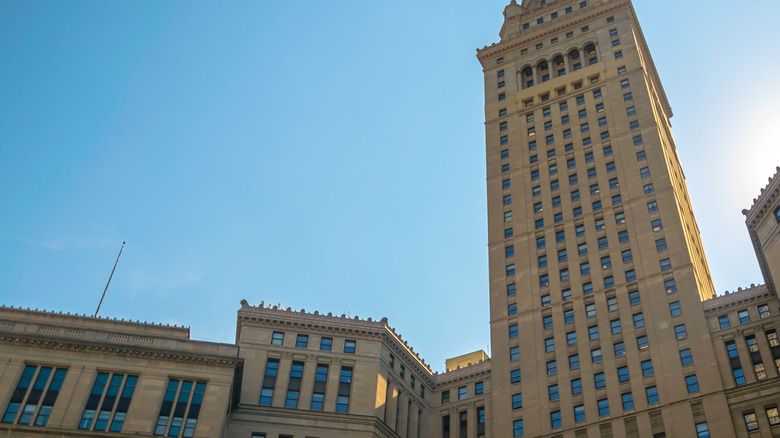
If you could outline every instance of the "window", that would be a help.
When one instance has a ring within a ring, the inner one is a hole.
[[[665,239],[666,238],[663,238],[656,240],[656,247],[658,252],[666,251],[667,247]]]
[[[271,405],[272,401],[276,378],[278,371],[279,363],[278,359],[269,358],[267,362],[263,382],[259,404],[264,405]]]
[[[611,297],[607,299],[608,310],[611,312],[615,311],[619,310],[618,309],[617,299],[615,297]]]
[[[622,333],[622,328],[621,323],[619,319],[615,319],[610,321],[610,325],[611,329],[613,335],[617,334]]]
[[[648,212],[650,213],[654,213],[658,211],[658,206],[656,201],[652,201],[647,203]]]
[[[654,375],[654,371],[653,367],[652,362],[651,360],[646,360],[641,362],[641,365],[643,377],[647,377],[652,376]]]
[[[738,312],[738,317],[740,324],[750,323],[750,318],[749,314],[747,310],[742,310]]]
[[[510,347],[510,360],[519,360],[520,357],[519,348],[518,346],[513,346],[515,347]]]
[[[569,281],[569,270],[567,269],[562,269],[560,272],[560,278],[561,282],[565,282]]]
[[[629,293],[629,297],[631,305],[636,305],[640,304],[640,296],[638,291],[630,291]]]
[[[2,420],[3,423],[13,423],[24,425],[46,426],[54,404],[56,400],[68,369],[30,365],[26,365],[14,391]]]
[[[679,351],[682,366],[685,366],[693,364],[692,354],[691,353],[690,349],[684,349]]]
[[[284,333],[282,332],[273,332],[272,336],[271,345],[275,345],[280,346],[283,344],[284,337]]]
[[[685,380],[688,392],[690,393],[697,392],[699,391],[699,387],[696,375],[686,376]]]
[[[543,255],[538,257],[538,265],[541,269],[542,268],[547,266],[547,256],[545,255]]]
[[[754,335],[749,335],[745,337],[745,339],[749,352],[753,353],[757,353],[759,351],[757,343],[757,341]]]
[[[511,180],[509,179],[506,179],[502,180],[502,189],[506,190],[507,189],[511,188]]]
[[[770,330],[766,332],[767,341],[768,341],[770,347],[776,347],[780,346],[780,341],[778,341],[778,336],[775,330]]]
[[[506,98],[506,97],[505,93],[500,93],[498,96],[498,100],[501,101],[505,100]]]
[[[588,318],[595,317],[596,315],[596,311],[595,304],[586,304],[585,307],[586,315]]]
[[[576,334],[576,332],[569,332],[566,334],[567,344],[569,346],[576,345],[577,341]]]
[[[547,315],[543,316],[543,327],[545,330],[552,329],[553,327],[553,320],[551,315]]]
[[[643,178],[649,178],[650,176],[650,172],[648,167],[644,167],[640,169],[640,176]]]
[[[554,216],[554,223],[558,223],[563,222],[563,214],[561,213],[555,213]]]
[[[636,114],[636,110],[634,106],[631,106],[626,109],[627,114],[630,118],[630,116],[634,116]]]
[[[508,316],[511,316],[517,314],[517,304],[515,303],[508,305]]]
[[[480,395],[484,393],[484,382],[480,381],[475,383],[475,395]]]
[[[499,110],[499,117],[502,117],[507,115],[507,110],[504,108]]]
[[[587,253],[587,244],[585,243],[582,243],[578,244],[578,253],[580,256],[588,254]]]
[[[599,416],[604,416],[609,415],[609,408],[608,399],[602,399],[597,401],[598,405]]]
[[[616,59],[622,59],[623,55],[621,50],[619,50],[614,53],[615,60]]]
[[[663,228],[662,223],[660,219],[656,219],[652,221],[651,222],[651,227],[654,232],[658,232],[662,230]]]
[[[620,225],[625,223],[626,221],[625,217],[625,213],[621,211],[617,211],[619,212],[615,212],[615,220],[616,224]]]
[[[677,341],[678,340],[682,340],[687,338],[687,333],[686,328],[684,324],[680,324],[675,326],[674,329]]]
[[[619,343],[614,344],[614,347],[615,357],[621,357],[625,355],[625,346],[623,342],[619,342]]]
[[[550,413],[551,422],[551,426],[553,429],[558,428],[560,428],[562,424],[561,421],[561,415],[560,411],[554,411]]]
[[[589,336],[589,340],[594,340],[599,339],[599,331],[598,326],[594,325],[595,326],[590,326],[588,329]]]
[[[458,388],[458,400],[462,400],[466,398],[467,396],[467,388],[466,386],[462,386]]]
[[[516,293],[516,284],[514,283],[512,283],[507,285],[507,296],[514,296]]]
[[[654,189],[653,184],[647,184],[643,186],[644,192],[646,195],[654,192]]]
[[[757,307],[757,308],[760,318],[766,318],[770,316],[770,312],[769,307],[767,304],[762,304]]]
[[[579,224],[575,225],[575,235],[579,237],[583,236],[585,231],[584,227],[582,224]]]
[[[640,350],[644,350],[649,348],[648,336],[639,336],[638,338],[637,336],[637,341],[638,349]]]
[[[582,394],[582,383],[580,378],[576,378],[578,379],[573,379],[571,382],[572,395]]]
[[[602,269],[604,270],[612,268],[610,256],[602,256],[601,259]]]
[[[618,381],[622,383],[624,382],[628,382],[630,379],[629,371],[627,366],[617,367],[618,375]]]
[[[632,269],[630,270],[625,271],[625,274],[626,282],[631,282],[636,281],[636,275],[635,270]]]
[[[544,275],[540,275],[540,287],[548,287],[549,285],[549,275],[547,274],[542,274]],[[514,265],[512,265],[512,275],[514,275]]]
[[[554,180],[552,181],[551,182],[551,190],[554,191],[559,190],[559,182],[558,180]]]
[[[743,385],[746,383],[746,382],[742,368],[737,368],[732,370],[735,381],[736,386]]]
[[[348,412],[350,394],[353,369],[345,366],[341,368],[341,370],[338,391],[337,403],[336,408],[336,412]]]
[[[708,426],[706,422],[702,422],[704,423],[700,423],[696,424],[697,437],[700,438],[709,438],[710,436]]]
[[[512,394],[512,408],[515,409],[521,409],[522,407],[522,393]]]
[[[545,341],[545,352],[552,352],[556,349],[555,348],[554,338],[546,338]]]
[[[556,242],[560,243],[565,241],[565,233],[562,229],[561,231],[556,231]]]
[[[566,324],[573,323],[574,321],[574,311],[572,310],[565,310],[564,313],[564,321]]]
[[[517,383],[521,382],[521,374],[519,369],[516,369],[511,371],[511,383]]]
[[[165,394],[154,430],[154,435],[166,435],[170,437],[193,437],[205,389],[206,383],[186,380],[170,379]],[[188,412],[186,420],[184,416],[185,412]]]
[[[665,258],[665,259],[660,260],[660,265],[661,271],[667,271],[672,269],[671,262],[669,258]]]
[[[518,326],[517,324],[513,324],[509,326],[509,337],[510,339],[515,338],[517,338],[519,334],[518,330]]]
[[[608,241],[606,237],[605,236],[603,237],[598,238],[598,243],[599,249],[604,249],[608,248]]]
[[[121,432],[122,427],[138,380],[138,376],[128,376],[121,374],[114,374],[99,372],[90,393],[78,429],[101,431]]]
[[[646,388],[646,392],[648,404],[652,404],[659,403],[659,400],[657,388],[655,386],[651,386]]]
[[[612,204],[615,205],[622,203],[622,198],[620,194],[618,194],[612,196]]]
[[[676,288],[676,283],[674,279],[668,279],[664,281],[664,282],[667,294],[669,294],[676,293],[677,289]]]
[[[302,348],[304,349],[308,347],[308,343],[309,337],[308,335],[298,334],[296,340],[296,348]]]
[[[643,313],[640,312],[638,313],[633,314],[633,319],[634,327],[637,328],[644,327],[645,325],[643,314]]]
[[[539,179],[539,171],[537,170],[535,170],[531,172],[531,177],[533,181],[535,181]]]
[[[558,170],[558,169],[557,165],[550,165],[549,169],[549,173],[550,175],[554,175],[557,174]]]
[[[678,316],[682,314],[681,306],[679,302],[680,301],[674,301],[676,302],[669,303],[669,307],[670,311],[672,317]]]
[[[593,287],[591,282],[585,282],[587,283],[583,283],[583,294],[586,295],[591,294],[593,291]]]
[[[573,355],[569,356],[569,366],[570,370],[579,369],[580,365],[579,357],[578,353]]]
[[[598,363],[602,362],[602,349],[598,348],[596,349],[591,350],[592,362],[594,363]]]
[[[543,210],[543,206],[541,202],[536,202],[533,207],[534,209],[534,213],[541,213]]]
[[[285,407],[297,407],[300,393],[300,389],[304,366],[304,362],[294,361],[291,367],[290,377],[288,387],[285,404]]]
[[[572,295],[570,287],[565,289],[562,289],[561,293],[562,295],[562,301],[567,301],[571,299]]]
[[[645,161],[646,159],[646,155],[645,151],[638,151],[636,154],[637,163],[638,162]]]
[[[780,416],[778,413],[778,408],[776,407],[769,407],[765,409],[765,412],[769,423],[772,427],[780,425]]]
[[[506,276],[514,276],[515,274],[515,265],[513,264],[511,264],[506,266]]]
[[[570,185],[576,185],[578,181],[578,178],[576,173],[574,174],[569,175],[569,181]],[[578,200],[579,198],[579,191],[573,191],[572,194],[572,200]],[[575,192],[576,194],[576,199],[575,196]]]
[[[750,412],[743,414],[743,415],[746,427],[749,432],[759,430],[759,428],[757,418],[755,412]]]
[[[555,360],[551,360],[553,361],[548,361],[546,365],[547,369],[547,375],[553,375],[557,374],[557,364]]]
[[[643,140],[641,135],[638,135],[633,137],[633,144],[636,146],[642,145],[643,144]]]
[[[623,230],[618,232],[619,242],[622,243],[627,243],[629,240],[628,232],[625,230]]]
[[[541,298],[541,303],[543,307],[550,306],[551,304],[551,299],[549,294],[545,295],[544,294]]]
[[[512,245],[510,245],[505,247],[505,255],[506,257],[510,257],[514,256],[514,246]]]
[[[559,400],[559,390],[558,385],[552,385],[548,387],[548,397],[550,402]]]
[[[513,230],[511,227],[504,230],[504,236],[505,238],[509,238],[513,237]]]
[[[523,420],[522,419],[513,421],[513,437],[519,437],[524,435]]]

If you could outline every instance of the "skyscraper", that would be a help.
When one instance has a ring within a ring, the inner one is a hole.
[[[615,426],[610,419],[629,415],[624,428],[665,436],[695,436],[706,429],[732,428],[729,418],[694,414],[698,411],[728,411],[721,378],[714,364],[715,356],[701,302],[715,294],[670,126],[671,110],[630,0],[526,0],[520,5],[514,0],[506,8],[499,42],[477,52],[485,73],[485,100],[490,276],[490,312],[492,345],[493,431],[495,436],[546,436],[572,430],[583,437],[587,426],[595,427],[607,437]],[[692,364],[681,363],[681,351],[694,357]]]

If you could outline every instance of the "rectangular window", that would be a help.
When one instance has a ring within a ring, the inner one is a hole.
[[[598,373],[594,374],[594,379],[595,387],[596,389],[600,389],[606,387],[606,382],[605,375],[602,371]]]
[[[671,294],[676,293],[677,289],[676,288],[676,283],[674,279],[668,279],[664,281],[664,282],[667,294]]]
[[[298,402],[300,395],[300,390],[304,367],[304,362],[294,361],[292,364],[290,374],[287,393],[285,403],[285,407],[290,407],[294,408],[298,406]]]
[[[519,369],[516,369],[511,371],[511,383],[520,383],[521,381],[521,373]]]
[[[620,357],[625,356],[625,346],[623,342],[619,342],[619,343],[614,344],[614,347],[615,357]]]
[[[183,437],[188,438],[193,437],[205,391],[206,383],[187,380],[170,379],[165,394],[154,430],[154,434],[159,436],[166,435],[170,437]]]
[[[557,364],[555,360],[551,361],[548,361],[546,365],[547,365],[547,375],[553,375],[557,374]]]
[[[681,325],[677,325],[674,327],[675,335],[677,340],[682,340],[687,338],[687,333],[686,328],[684,324],[679,324]]]
[[[513,346],[515,347],[510,347],[510,360],[514,361],[515,360],[519,360],[520,358],[519,347],[517,346]]]
[[[652,362],[651,360],[646,360],[641,362],[641,365],[643,377],[647,377],[652,376],[654,375],[654,371],[653,367]]]
[[[259,404],[264,405],[271,405],[276,381],[277,373],[278,375],[279,359],[269,358],[266,365]]]
[[[696,375],[694,374],[695,375],[687,376],[685,379],[686,384],[688,392],[690,393],[697,392],[699,391],[699,387]]]
[[[638,291],[630,291],[629,293],[629,297],[631,305],[636,305],[640,304],[641,301],[640,296]]]
[[[345,340],[344,349],[344,353],[353,354],[355,353],[356,349],[356,341],[354,340]]]
[[[576,332],[568,332],[566,335],[567,341],[567,345],[569,346],[576,345],[577,341],[576,334]]]
[[[640,336],[638,337],[637,338],[637,342],[638,348],[641,352],[641,350],[645,350],[649,348],[649,344],[648,337],[646,336]]]
[[[667,271],[672,269],[671,262],[669,258],[665,258],[665,259],[660,260],[660,265],[661,271]]]
[[[576,378],[578,379],[573,379],[571,382],[572,395],[582,394],[582,382],[580,378]]]
[[[296,348],[302,348],[304,349],[308,347],[308,343],[309,337],[308,335],[298,334],[296,340]]]
[[[587,283],[583,283],[583,294],[586,295],[590,294],[594,291],[593,290],[592,282],[585,282]]]
[[[750,318],[748,310],[740,310],[738,313],[738,317],[740,324],[750,323]]]
[[[670,311],[672,317],[674,317],[682,315],[681,305],[678,301],[674,301],[676,302],[669,303],[669,307]]]
[[[644,192],[646,194],[650,194],[654,192],[654,189],[653,184],[647,184],[643,186]]]
[[[710,438],[710,435],[707,423],[703,422],[704,423],[700,423],[696,424],[697,437],[700,438]]]
[[[274,345],[279,346],[283,345],[284,336],[284,332],[273,332],[272,336],[271,345]]]
[[[517,304],[515,303],[513,303],[508,305],[508,316],[511,316],[517,314]]]
[[[652,387],[647,387],[646,390],[647,400],[648,404],[652,404],[659,403],[659,400],[657,388],[654,386],[650,386]]]
[[[602,352],[600,348],[595,349],[591,350],[592,362],[594,363],[598,363],[602,362]]]
[[[560,428],[562,424],[561,415],[560,411],[554,411],[550,413],[551,425],[552,429]]]
[[[99,372],[94,383],[79,424],[79,429],[101,431],[121,432],[122,427],[138,380],[138,376],[128,376],[121,374],[114,374],[103,372]]]
[[[778,408],[776,407],[769,407],[765,409],[765,412],[769,423],[771,427],[780,426],[780,416],[778,412]]]
[[[480,395],[484,393],[484,382],[480,381],[475,383],[475,395]]]
[[[466,398],[467,396],[467,388],[466,386],[462,386],[458,388],[458,400],[462,400]]]
[[[348,412],[352,378],[353,371],[352,367],[343,366],[341,369],[340,376],[337,399],[336,412]]]
[[[637,328],[644,327],[645,325],[643,314],[643,313],[640,312],[638,313],[633,314],[633,319],[634,327]]]
[[[599,416],[606,416],[610,414],[609,408],[608,399],[602,399],[597,402],[598,406]]]
[[[760,318],[766,318],[770,316],[770,312],[769,307],[767,304],[762,304],[757,307],[757,308]]]
[[[11,398],[2,420],[3,423],[12,423],[24,425],[46,426],[55,402],[67,373],[67,369],[42,366],[26,365],[15,389],[11,394]]]
[[[523,420],[521,419],[513,421],[513,437],[519,437],[524,435],[524,433]]]
[[[622,333],[622,328],[621,323],[619,319],[615,319],[610,321],[610,325],[611,329],[613,335],[617,334]]]
[[[580,366],[579,355],[575,354],[570,356],[569,357],[569,366],[570,370],[579,369]]]
[[[692,354],[691,353],[690,349],[684,349],[679,351],[679,353],[682,365],[685,366],[693,364]]]

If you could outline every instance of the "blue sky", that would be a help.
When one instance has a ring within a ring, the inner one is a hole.
[[[0,3],[0,300],[8,305],[92,314],[123,240],[128,242],[100,315],[191,326],[193,338],[232,343],[235,333],[235,313],[241,299],[377,319],[384,316],[437,371],[446,358],[489,346],[482,74],[474,49],[497,41],[505,1],[339,2],[176,1],[157,2],[5,0]],[[777,1],[740,2],[738,15],[725,2],[638,1],[636,8],[672,107],[675,136],[716,287],[720,292],[762,281],[741,214],[780,162],[775,126],[780,115],[780,84],[776,81]]]

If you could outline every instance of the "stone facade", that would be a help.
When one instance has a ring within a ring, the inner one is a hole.
[[[492,359],[482,351],[448,359],[445,373],[435,373],[387,322],[243,302],[238,310],[235,345],[192,341],[187,328],[2,307],[0,317],[0,437],[151,436],[265,438],[468,438],[531,436],[557,438],[616,437],[780,437],[780,346],[777,335],[780,312],[775,280],[780,277],[780,177],[775,175],[744,215],[766,283],[716,297],[670,129],[671,110],[630,0],[512,0],[505,10],[499,42],[477,51],[485,76],[485,100]]]

